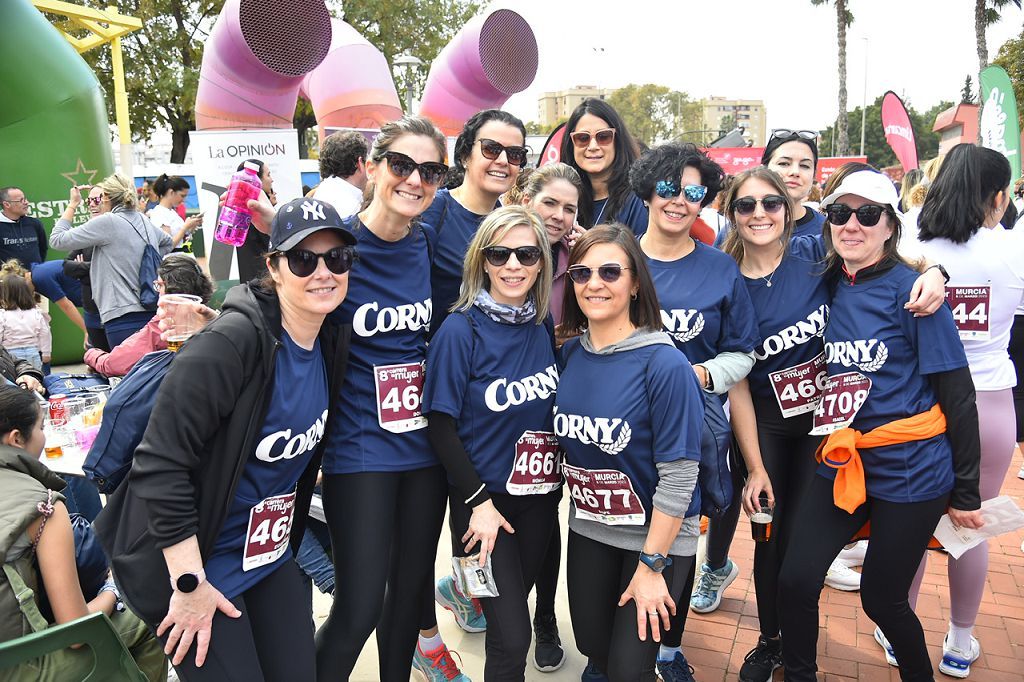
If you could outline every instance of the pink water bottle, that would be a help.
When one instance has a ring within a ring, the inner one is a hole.
[[[232,175],[224,205],[221,210],[216,231],[214,235],[215,239],[223,243],[237,247],[244,245],[251,218],[251,213],[247,205],[249,199],[257,200],[262,190],[262,185],[259,175],[259,167],[255,164],[246,161],[241,170]]]

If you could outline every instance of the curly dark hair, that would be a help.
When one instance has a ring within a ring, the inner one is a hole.
[[[465,124],[456,141],[453,154],[453,159],[445,185],[449,189],[453,189],[461,185],[465,176],[465,162],[469,157],[480,130],[487,122],[496,121],[507,124],[518,129],[521,133],[525,145],[526,129],[521,119],[506,111],[497,109],[487,109],[474,114]]]
[[[357,131],[338,131],[325,138],[320,148],[319,167],[321,178],[325,179],[331,177],[347,178],[357,172],[359,159],[366,160],[369,150],[369,146],[365,137]]]
[[[701,208],[710,205],[724,184],[725,173],[719,165],[691,143],[670,142],[658,146],[644,153],[632,166],[629,173],[629,180],[632,190],[643,199],[649,201],[654,194],[656,183],[662,180],[676,180],[680,178],[685,167],[696,168],[700,175],[702,184],[707,187],[707,192],[701,203]]]

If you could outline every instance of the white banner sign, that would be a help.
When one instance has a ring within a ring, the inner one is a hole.
[[[204,243],[211,273],[218,280],[238,278],[236,258],[220,251],[232,248],[214,241],[218,211],[219,194],[203,187],[227,188],[232,175],[245,160],[252,159],[262,160],[269,168],[273,182],[272,188],[279,204],[302,196],[297,130],[291,129],[259,129],[261,130],[190,131],[190,148],[197,185],[200,209],[204,214],[203,229]]]

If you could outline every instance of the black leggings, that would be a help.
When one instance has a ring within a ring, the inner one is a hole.
[[[1013,390],[1013,396],[1016,420],[1016,443],[1024,442],[1024,315],[1015,315],[1012,327],[1008,351],[1014,365],[1017,378],[1017,383]]]
[[[899,661],[901,680],[933,680],[933,672],[920,622],[909,605],[908,592],[925,550],[940,517],[946,511],[949,495],[914,503],[893,503],[871,497],[851,515],[833,503],[833,481],[816,475],[805,493],[790,533],[789,547],[779,576],[779,598],[786,608],[780,613],[787,682],[814,682],[816,678],[816,657],[818,633],[818,603],[827,570],[841,549],[867,521],[871,521],[871,535],[862,570],[861,599],[865,614],[881,628]]]
[[[336,576],[334,599],[330,615],[316,635],[316,663],[319,679],[340,680],[348,678],[370,633],[376,629],[380,680],[407,682],[415,649],[422,597],[432,580],[435,555],[443,521],[447,482],[443,467],[436,466],[410,471],[326,475],[324,479],[324,509],[331,537]]]
[[[637,637],[637,617],[635,601],[631,600],[623,607],[617,607],[619,599],[629,584],[638,566],[639,552],[620,549],[590,539],[570,530],[568,542],[567,577],[570,613],[577,647],[581,653],[594,660],[611,682],[640,681],[655,681],[655,664],[659,645],[648,630],[646,642]],[[695,556],[672,556],[673,564],[662,572],[678,611],[687,608],[683,600],[685,577],[694,570]]]
[[[528,653],[533,634],[527,599],[546,556],[552,531],[557,523],[557,513],[561,489],[547,494],[522,496],[491,493],[491,501],[514,529],[514,535],[500,530],[492,554],[492,568],[499,596],[479,599],[486,621],[484,679],[489,681],[524,681]],[[460,499],[459,492],[452,490],[450,496],[450,525],[453,556],[467,556],[462,539],[469,526],[472,510]],[[480,550],[477,544],[471,551],[475,553]]]
[[[313,627],[303,576],[294,561],[289,560],[267,577],[231,601],[243,614],[238,618],[230,618],[218,610],[213,617],[210,643],[206,659],[202,667],[195,667],[195,644],[190,650],[183,662],[174,668],[182,682],[218,682],[241,680],[256,682],[315,682]],[[160,638],[165,645],[169,632]]]
[[[560,525],[556,520],[544,561],[536,580],[535,607],[535,618],[544,617],[555,617],[555,600],[561,560],[561,540]]]

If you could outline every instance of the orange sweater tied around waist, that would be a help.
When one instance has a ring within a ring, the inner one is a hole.
[[[823,440],[816,453],[817,460],[837,470],[833,490],[835,505],[851,514],[867,500],[864,466],[857,448],[873,448],[932,438],[946,431],[946,418],[937,403],[930,410],[907,418],[895,420],[865,433],[860,432],[848,427],[835,431]]]

